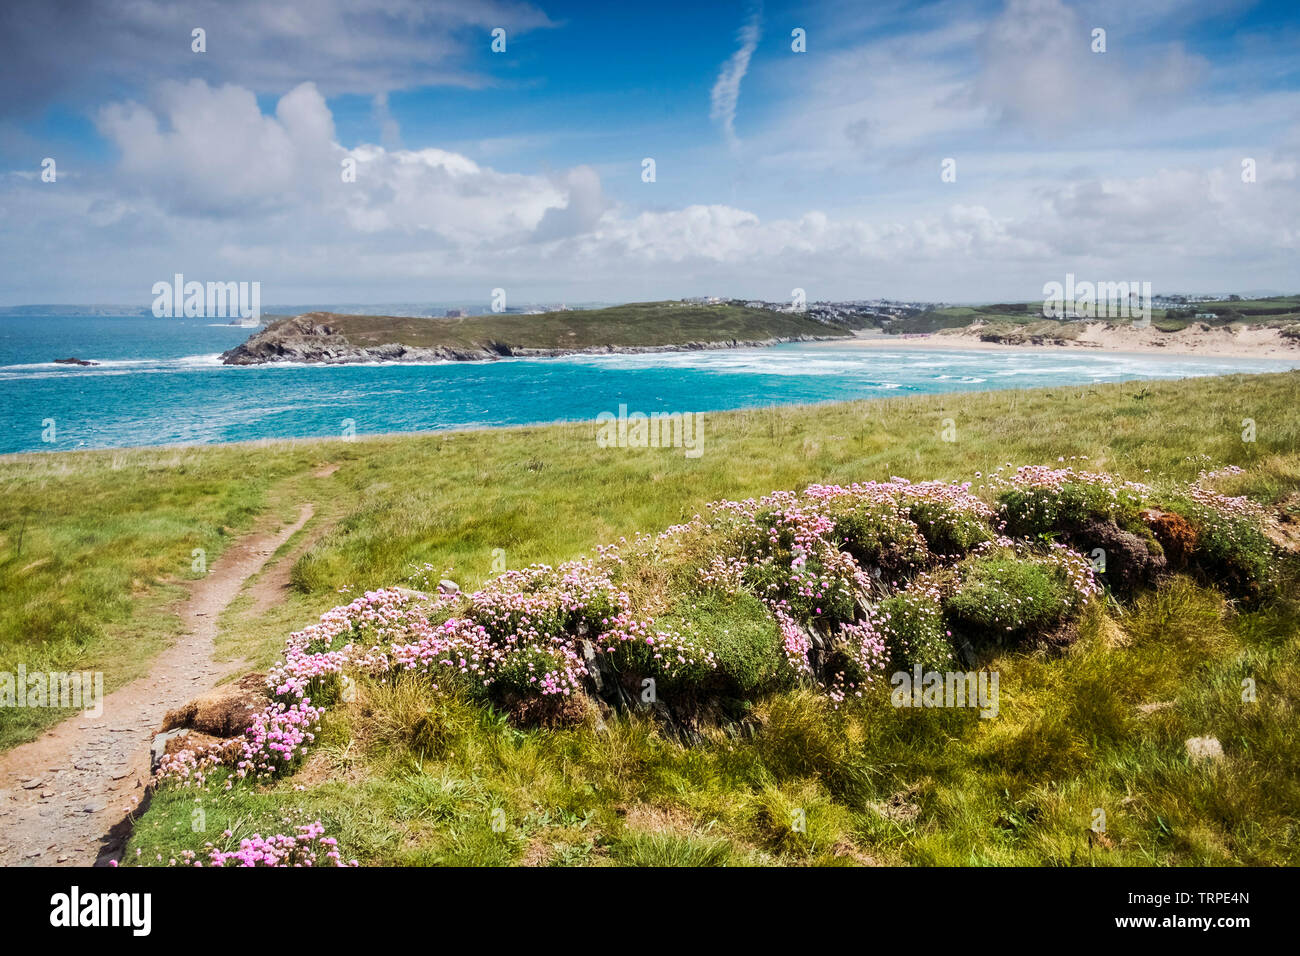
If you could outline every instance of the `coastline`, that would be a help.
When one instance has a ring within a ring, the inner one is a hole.
[[[847,335],[777,337],[760,340],[730,340],[678,343],[647,346],[626,346],[612,345],[565,349],[516,347],[500,344],[489,347],[466,348],[456,347],[410,347],[397,344],[362,346],[289,347],[274,351],[266,349],[250,349],[246,343],[220,354],[222,365],[245,366],[287,364],[314,365],[411,364],[438,364],[450,362],[490,362],[505,359],[555,358],[578,355],[606,355],[685,352],[769,347],[774,345],[801,343],[851,342],[854,337]]]
[[[492,340],[484,344],[420,346],[394,342],[360,345],[309,315],[265,328],[219,356],[222,364],[230,366],[287,365],[437,364],[453,362],[490,362],[502,359],[558,358],[567,356],[666,353],[756,348],[798,343],[818,347],[1056,352],[1082,349],[1141,355],[1175,355],[1231,358],[1300,359],[1300,339],[1285,337],[1279,328],[1257,325],[1211,327],[1199,323],[1173,332],[1163,332],[1151,325],[1142,328],[1099,321],[1074,322],[1048,331],[982,323],[934,332],[893,335],[873,330],[843,334],[804,334],[748,339],[698,340],[647,345],[592,345],[573,347],[527,347]]]
[[[765,347],[770,345],[850,338],[852,332],[803,318],[793,321],[755,323],[746,315],[720,314],[724,331],[718,331],[718,322],[701,322],[697,314],[683,327],[675,316],[657,336],[634,327],[633,320],[648,320],[633,307],[584,313],[580,322],[569,318],[540,329],[520,324],[518,316],[463,331],[457,321],[431,336],[437,325],[412,326],[408,320],[379,316],[339,316],[332,313],[312,312],[273,322],[219,356],[223,364],[240,366],[291,363],[326,365],[490,361],[505,358],[546,358],[579,355],[629,354]],[[594,334],[588,326],[604,315],[617,323],[603,334]],[[615,342],[601,342],[606,334]],[[649,320],[663,317],[658,311]]]
[[[1202,329],[1190,327],[1176,332],[1162,332],[1152,326],[1140,329],[1097,322],[1080,324],[1078,338],[1053,340],[1037,337],[1033,342],[1015,343],[982,340],[980,336],[986,327],[979,325],[939,332],[893,335],[882,333],[861,333],[834,343],[848,348],[921,349],[942,349],[1017,352],[1066,352],[1081,350],[1152,355],[1181,355],[1215,357],[1286,359],[1300,360],[1300,341],[1286,339],[1277,329],[1262,327]],[[827,345],[813,342],[814,347]]]
[[[458,435],[482,433],[506,433],[600,425],[597,418],[555,418],[546,420],[492,424],[459,424],[430,428],[402,428],[371,432],[360,432],[346,439],[336,435],[296,435],[239,439],[228,441],[188,441],[40,449],[0,452],[0,465],[42,465],[54,469],[66,469],[68,457],[77,456],[104,459],[103,466],[114,472],[122,467],[114,458],[126,454],[180,454],[218,448],[257,449],[280,451],[338,443],[359,444],[405,439],[449,438]],[[895,396],[866,396],[854,398],[836,398],[701,410],[701,414],[729,416],[772,411],[795,414],[807,409],[846,406],[862,403],[984,395],[1001,389],[978,389],[956,392],[902,393]],[[1267,371],[1221,373],[1203,377],[1210,380],[1238,375],[1255,377],[1287,374],[1293,369]],[[1108,388],[1136,381],[1166,384],[1194,379],[1163,380],[1125,379],[1121,381],[1093,383],[1092,387]],[[1016,388],[1021,393],[1047,392],[1054,388],[1048,384]],[[881,342],[858,340],[858,346],[889,345]],[[990,346],[1005,351],[1022,351],[1026,348]],[[1030,347],[1031,351],[1063,351],[1059,349]]]

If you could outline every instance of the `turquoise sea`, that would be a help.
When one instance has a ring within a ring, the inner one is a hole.
[[[914,348],[852,348],[819,344],[791,344],[772,348],[413,365],[225,367],[217,355],[244,340],[251,330],[215,324],[209,319],[164,319],[134,316],[0,315],[0,453],[341,435],[350,420],[357,434],[587,420],[625,404],[629,411],[706,411],[887,396],[1283,370],[1300,364],[1294,361],[1089,352],[969,351]],[[91,368],[56,365],[52,360],[72,356],[101,363]]]

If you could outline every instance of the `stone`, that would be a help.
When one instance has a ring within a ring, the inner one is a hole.
[[[438,584],[438,591],[445,595],[456,594],[460,592],[458,584],[452,580],[446,579],[441,579]]]
[[[604,689],[604,681],[600,669],[600,661],[592,643],[587,640],[581,640],[581,647],[585,665],[598,694],[603,693]]]
[[[156,771],[163,757],[173,755],[183,750],[193,751],[197,756],[214,752],[222,764],[231,764],[239,758],[245,738],[241,735],[227,738],[218,737],[186,728],[182,728],[155,735],[151,748],[151,770]],[[140,786],[140,782],[137,778],[136,787]]]

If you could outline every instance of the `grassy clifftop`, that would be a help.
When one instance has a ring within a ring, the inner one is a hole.
[[[532,314],[496,314],[458,318],[403,317],[314,313],[276,321],[223,357],[230,364],[252,364],[271,361],[329,361],[477,359],[520,354],[553,354],[592,350],[637,350],[711,346],[845,336],[848,330],[822,323],[803,315],[731,305],[700,305],[672,302],[648,302],[622,305],[603,309]]]

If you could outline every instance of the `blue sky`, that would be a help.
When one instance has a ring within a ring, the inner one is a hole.
[[[13,0],[0,14],[0,302],[149,302],[152,283],[179,271],[198,279],[262,281],[264,301],[431,301],[481,297],[502,286],[516,300],[625,300],[710,293],[783,299],[798,285],[813,299],[885,296],[953,301],[1028,300],[1067,272],[1101,280],[1147,279],[1163,291],[1300,291],[1300,14],[1293,3],[1021,0],[906,3],[461,3],[431,0],[58,4]],[[191,27],[207,30],[207,52],[190,51]],[[491,52],[491,29],[506,29],[506,53]],[[793,28],[806,30],[807,52],[791,51]],[[43,158],[56,159],[57,181],[41,181]],[[642,181],[642,158],[655,159],[656,181]],[[1106,52],[1092,52],[1094,29],[1106,30]],[[343,183],[338,169],[351,159],[358,180]],[[943,160],[955,160],[956,181],[940,178]]]

